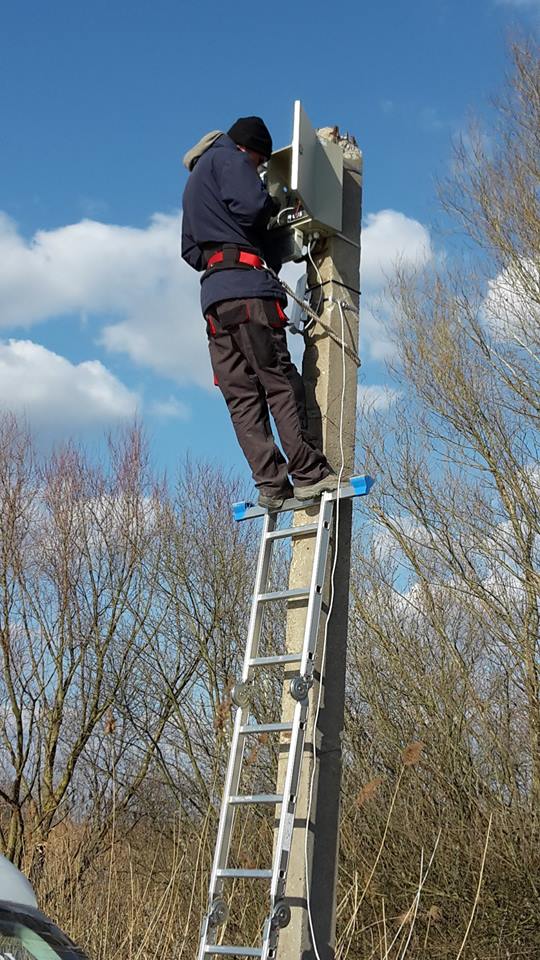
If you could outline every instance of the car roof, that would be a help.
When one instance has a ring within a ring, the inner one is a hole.
[[[31,885],[27,878],[4,856],[0,854],[0,900],[32,907],[37,909],[37,900],[35,894]]]

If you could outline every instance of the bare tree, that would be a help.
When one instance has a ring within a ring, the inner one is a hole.
[[[70,447],[38,465],[29,439],[11,418],[5,418],[0,427],[1,555],[2,610],[0,636],[3,661],[2,688],[4,707],[0,723],[4,751],[2,796],[7,806],[0,835],[6,855],[20,862],[24,852],[32,870],[52,829],[63,817],[93,814],[110,803],[111,767],[115,773],[116,805],[127,805],[159,757],[159,743],[183,689],[193,680],[196,660],[188,643],[172,642],[162,628],[169,606],[159,589],[161,531],[159,523],[164,491],[150,481],[141,436],[136,429],[110,448],[110,472],[89,463],[80,451]]]
[[[465,947],[471,956],[534,957],[539,941],[540,692],[539,659],[540,517],[539,414],[540,244],[539,177],[540,77],[537,50],[514,47],[514,78],[499,105],[498,123],[488,138],[476,128],[457,147],[452,176],[442,191],[445,206],[469,242],[466,261],[444,263],[412,276],[399,269],[393,288],[399,377],[404,399],[388,417],[371,416],[362,429],[371,469],[380,479],[371,497],[373,526],[363,535],[357,556],[349,710],[349,759],[345,834],[362,826],[364,841],[359,860],[352,845],[347,869],[368,884],[362,906],[343,944],[361,953],[395,940],[388,956],[454,957]],[[412,770],[401,771],[401,750],[408,741],[424,742],[424,753]],[[422,861],[436,845],[437,851],[411,926]],[[482,910],[468,923],[480,897]]]

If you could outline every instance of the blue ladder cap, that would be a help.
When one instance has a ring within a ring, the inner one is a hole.
[[[240,521],[244,519],[248,510],[254,506],[253,502],[245,501],[241,501],[239,502],[233,503],[232,509],[233,513],[233,517],[236,521]]]
[[[362,476],[355,476],[350,478],[350,484],[354,491],[355,495],[365,495],[369,493],[375,482],[373,478],[368,475],[364,475]]]

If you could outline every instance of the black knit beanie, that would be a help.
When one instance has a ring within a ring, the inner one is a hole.
[[[272,139],[269,131],[262,119],[260,117],[252,116],[238,119],[231,127],[228,131],[228,136],[238,145],[243,146],[260,154],[267,159],[271,156],[272,150]]]

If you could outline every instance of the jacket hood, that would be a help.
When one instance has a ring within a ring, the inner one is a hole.
[[[199,158],[214,144],[216,140],[223,136],[223,131],[216,131],[218,130],[205,134],[200,141],[187,151],[183,158],[183,165],[191,172]]]

